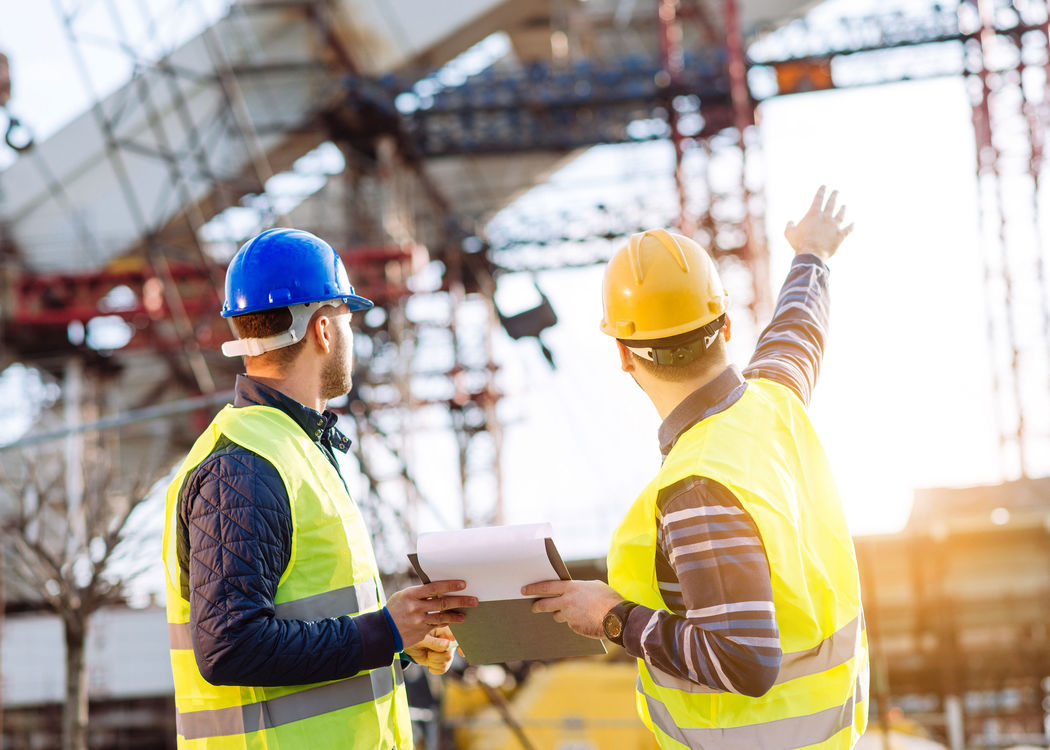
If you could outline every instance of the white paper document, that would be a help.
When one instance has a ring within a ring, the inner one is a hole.
[[[548,557],[546,541],[553,533],[550,523],[473,528],[420,534],[417,541],[417,555],[420,566],[432,581],[455,579],[467,581],[466,589],[455,594],[474,596],[481,601],[524,599],[519,589],[526,584],[560,578]]]

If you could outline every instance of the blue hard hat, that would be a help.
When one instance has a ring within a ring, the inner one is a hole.
[[[308,231],[286,228],[278,228],[265,231],[243,245],[228,266],[225,283],[226,299],[221,313],[224,318],[300,304],[340,299],[352,310],[365,310],[374,306],[374,302],[355,294],[342,261],[331,245]]]

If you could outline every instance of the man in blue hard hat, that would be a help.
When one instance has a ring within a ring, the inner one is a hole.
[[[303,230],[274,228],[245,243],[228,267],[223,317],[231,318],[239,338],[222,346],[225,355],[246,357],[246,374],[237,378],[235,404],[224,407],[196,442],[168,488],[164,543],[169,631],[180,748],[411,748],[412,737],[399,652],[439,674],[451,664],[453,641],[447,625],[464,617],[448,610],[476,605],[475,598],[451,594],[463,588],[463,581],[441,581],[405,589],[385,599],[367,529],[341,475],[336,455],[350,447],[326,402],[350,391],[352,366],[351,315],[374,305],[354,292],[341,259],[328,243]]]

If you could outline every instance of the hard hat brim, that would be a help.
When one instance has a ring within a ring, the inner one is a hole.
[[[242,308],[228,309],[224,307],[220,314],[224,319],[264,311],[323,301],[328,301],[307,298],[300,300],[292,300],[278,304],[259,305],[252,307],[246,306]],[[374,302],[364,297],[353,294],[345,296],[331,298],[331,302],[340,301],[346,304],[351,311],[360,311],[374,308]]]

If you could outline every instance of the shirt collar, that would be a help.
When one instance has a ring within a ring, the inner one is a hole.
[[[729,365],[726,369],[712,380],[691,393],[678,404],[662,422],[658,434],[662,456],[666,456],[683,433],[702,420],[727,408],[738,400],[746,388],[746,382],[736,365]]]
[[[238,375],[236,380],[234,406],[238,407],[258,405],[279,409],[293,419],[312,440],[345,453],[349,450],[350,440],[335,426],[338,416],[330,410],[320,413],[247,375]]]

